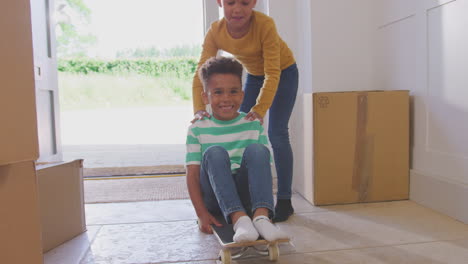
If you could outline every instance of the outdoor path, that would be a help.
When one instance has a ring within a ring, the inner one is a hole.
[[[79,158],[85,158],[84,166],[88,168],[99,167],[153,166],[158,165],[178,165],[184,164],[185,154],[185,141],[187,129],[193,116],[191,105],[185,106],[106,109],[73,111],[65,111],[61,113],[61,130],[64,161]]]

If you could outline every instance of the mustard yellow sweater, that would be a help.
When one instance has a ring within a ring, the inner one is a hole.
[[[203,90],[203,86],[198,76],[198,70],[203,63],[208,59],[216,55],[219,49],[230,53],[243,64],[247,72],[253,75],[265,75],[265,80],[255,106],[250,110],[259,114],[263,117],[271,105],[277,90],[281,71],[286,68],[295,63],[294,56],[286,43],[282,40],[277,32],[275,24],[272,18],[260,12],[254,11],[252,15],[252,21],[249,32],[243,37],[239,39],[232,38],[228,32],[226,22],[224,18],[212,23],[205,37],[201,57],[198,64],[197,71],[193,79],[193,99],[194,113],[200,110],[205,110],[205,106],[202,100],[201,94]]]

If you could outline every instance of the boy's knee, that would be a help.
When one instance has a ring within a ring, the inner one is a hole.
[[[208,148],[207,148],[204,154],[205,158],[210,159],[228,158],[229,160],[229,155],[226,149],[220,146],[212,146]]]
[[[250,144],[245,150],[245,152],[249,154],[251,153],[256,156],[263,155],[270,155],[270,151],[269,150],[265,145],[261,144]]]

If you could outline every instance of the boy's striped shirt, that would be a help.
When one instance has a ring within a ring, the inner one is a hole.
[[[231,170],[233,171],[239,168],[241,163],[243,154],[246,147],[251,144],[261,144],[266,145],[269,149],[269,143],[263,127],[258,120],[250,121],[243,118],[247,115],[241,112],[235,119],[227,121],[218,120],[213,117],[197,121],[189,127],[186,142],[187,151],[186,156],[186,165],[200,165],[203,154],[208,147],[216,145],[224,147],[228,151],[231,162]]]

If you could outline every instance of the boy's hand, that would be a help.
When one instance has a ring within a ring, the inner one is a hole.
[[[203,110],[200,110],[195,113],[194,118],[191,122],[192,123],[197,122],[195,121],[200,120],[204,118],[205,117],[210,118],[211,116],[207,111]]]
[[[213,232],[211,225],[213,224],[219,227],[223,226],[222,225],[216,218],[209,213],[208,213],[206,214],[205,214],[198,219],[198,224],[201,231],[208,234],[212,234]]]
[[[253,120],[258,119],[263,126],[263,117],[258,114],[259,113],[253,112],[252,111],[248,113],[245,117],[245,119],[249,120],[250,121],[255,121]]]

